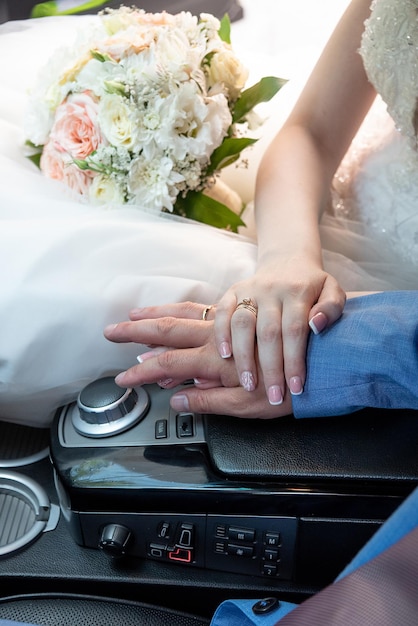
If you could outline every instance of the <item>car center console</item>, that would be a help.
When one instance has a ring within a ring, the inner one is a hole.
[[[115,385],[110,377],[89,384],[80,394],[78,401],[62,408],[57,414],[52,433],[51,456],[62,513],[74,542],[85,548],[99,549],[111,557],[125,557],[200,570],[244,575],[261,582],[316,585],[329,583],[418,482],[418,424],[414,412],[398,412],[364,411],[350,416],[296,421],[293,417],[275,420],[252,420],[174,412],[168,404],[171,392],[152,385],[125,391]]]

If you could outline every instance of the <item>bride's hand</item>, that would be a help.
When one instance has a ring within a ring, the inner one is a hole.
[[[118,375],[116,382],[125,388],[164,380],[166,389],[175,386],[176,382],[192,379],[212,381],[205,389],[205,383],[186,387],[172,396],[171,405],[177,411],[190,410],[194,412],[228,415],[251,418],[272,418],[290,414],[292,410],[290,397],[280,406],[273,406],[267,402],[261,375],[260,384],[251,395],[250,402],[248,394],[239,383],[236,368],[233,359],[220,359],[214,340],[213,322],[202,320],[203,305],[173,305],[172,314],[180,315],[182,308],[194,316],[200,309],[200,319],[181,319],[181,317],[159,317],[160,312],[168,307],[155,307],[133,312],[136,321],[124,322],[105,328],[105,338],[115,342],[134,342],[143,344],[164,346],[170,348],[163,351],[159,350],[141,363]],[[147,314],[148,319],[137,319]],[[149,318],[154,314],[155,318]]]
[[[285,397],[286,386],[293,395],[302,393],[306,375],[305,359],[309,329],[317,334],[337,320],[341,316],[345,302],[345,294],[335,279],[320,268],[297,257],[280,264],[276,260],[259,268],[254,276],[231,287],[216,306],[215,334],[218,351],[223,358],[233,355],[241,385],[248,391],[258,388],[257,371],[262,373],[267,397],[271,405],[279,405]],[[259,369],[257,370],[255,356],[256,347],[259,360]]]

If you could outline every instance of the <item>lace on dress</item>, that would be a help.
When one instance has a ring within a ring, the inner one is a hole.
[[[368,77],[379,95],[339,169],[334,180],[334,214],[340,218],[361,221],[369,237],[376,237],[389,247],[386,253],[418,266],[418,163],[417,140],[418,52],[418,0],[373,0],[371,17],[366,21],[360,51]]]

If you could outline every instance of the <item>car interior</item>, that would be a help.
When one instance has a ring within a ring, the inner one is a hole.
[[[171,392],[152,385],[124,391],[110,378],[102,378],[82,388],[76,401],[60,407],[49,430],[0,421],[0,618],[51,626],[159,625],[202,626],[209,623],[219,603],[230,598],[270,598],[299,603],[333,581],[336,576],[413,489],[418,480],[418,423],[414,411],[365,409],[346,416],[298,420],[291,416],[275,420],[246,420],[224,416],[174,412],[168,403]],[[228,11],[232,21],[242,19],[243,9],[238,1],[143,1],[140,6],[147,10],[205,10],[221,16]],[[34,2],[0,2],[0,21],[28,18]]]

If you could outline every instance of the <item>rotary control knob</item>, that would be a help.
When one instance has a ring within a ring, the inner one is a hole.
[[[77,432],[88,437],[105,437],[123,432],[143,419],[149,407],[149,396],[143,387],[125,389],[118,386],[112,377],[106,377],[97,380],[86,386],[79,394],[76,408],[72,414],[72,423]]]
[[[126,527],[122,525],[114,523],[110,523],[105,526],[102,531],[99,543],[99,548],[101,549],[110,556],[114,558],[122,558],[125,554],[132,535],[130,530]]]

